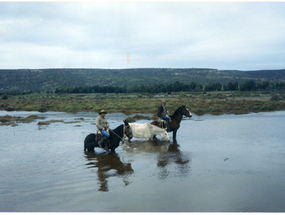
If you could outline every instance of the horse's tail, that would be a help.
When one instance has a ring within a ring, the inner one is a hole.
[[[84,141],[84,151],[86,151],[87,147],[86,148],[86,143]]]
[[[90,151],[94,150],[95,144],[95,135],[96,134],[92,133],[88,135],[87,135],[84,141],[84,150],[85,152],[87,148],[88,151]]]

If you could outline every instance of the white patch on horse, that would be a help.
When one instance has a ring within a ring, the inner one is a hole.
[[[153,140],[153,137],[156,135],[160,135],[164,140],[169,141],[170,139],[166,131],[166,129],[163,129],[157,126],[149,124],[149,123],[140,124],[138,123],[129,123],[130,126],[132,130],[133,137],[140,138],[145,138],[145,140]]]
[[[189,114],[192,118],[192,115],[190,111],[189,111],[187,107],[186,109],[189,113]]]

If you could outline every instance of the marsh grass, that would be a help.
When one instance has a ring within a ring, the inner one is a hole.
[[[47,121],[42,121],[38,122],[38,125],[50,125],[52,123],[65,122],[62,120],[51,120]]]
[[[0,126],[3,125],[10,125],[15,126],[19,124],[17,123],[29,123],[34,121],[38,119],[44,119],[47,117],[40,117],[35,115],[31,115],[25,118],[23,117],[17,117],[9,115],[5,115],[7,116],[0,116]]]
[[[243,114],[251,112],[285,110],[285,100],[271,101],[271,95],[277,92],[224,92],[198,93],[180,92],[182,93],[162,94],[141,94],[137,93],[131,94],[104,94],[100,93],[94,94],[53,94],[49,95],[41,94],[32,94],[20,96],[11,96],[7,99],[0,101],[0,110],[17,111],[21,110],[28,111],[37,111],[41,112],[50,111],[77,112],[83,111],[92,112],[99,112],[102,108],[110,112],[119,112],[127,114],[140,113],[150,113],[155,115],[158,107],[161,103],[162,100],[166,100],[169,112],[173,113],[179,106],[184,105],[193,113],[198,115],[209,114],[213,114],[218,115],[226,113],[239,114]],[[284,92],[278,92],[281,98],[285,98]]]

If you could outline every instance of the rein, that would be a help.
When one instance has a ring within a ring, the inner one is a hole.
[[[114,132],[113,130],[109,129],[111,132],[121,139],[121,140],[124,144],[124,139]],[[123,137],[125,134],[125,124],[123,127]]]

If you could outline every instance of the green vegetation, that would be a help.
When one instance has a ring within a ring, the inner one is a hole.
[[[139,113],[151,113],[155,116],[157,108],[162,99],[166,99],[169,111],[173,113],[180,105],[186,105],[190,111],[198,115],[231,113],[238,114],[253,112],[281,110],[285,110],[285,70],[239,71],[222,71],[215,69],[181,69],[150,68],[146,69],[63,69],[9,70],[0,70],[0,110],[14,111],[18,110],[43,112],[48,111],[78,112],[83,111],[97,112],[105,108],[108,112]]]
[[[9,98],[8,97],[5,93],[3,96],[2,94],[1,100],[5,100]]]
[[[21,117],[16,117],[8,115],[4,116],[0,116],[0,126],[3,125],[8,125],[17,126],[19,122],[20,123],[29,123],[34,121],[38,119],[45,119],[45,117],[40,117],[35,115],[31,115],[25,118]]]
[[[52,120],[48,121],[42,121],[38,122],[38,125],[48,125],[52,123],[65,122],[62,120]]]
[[[158,107],[164,98],[167,102],[167,107],[172,114],[179,106],[184,105],[193,113],[198,115],[209,114],[243,114],[251,112],[259,112],[281,110],[285,110],[285,92],[253,91],[247,92],[241,91],[229,92],[222,91],[214,92],[190,92],[149,94],[137,93],[128,94],[122,93],[109,93],[105,94],[101,93],[85,94],[32,94],[17,96],[9,96],[9,99],[0,101],[0,110],[14,111],[18,110],[29,111],[52,111],[75,112],[86,111],[98,113],[102,108],[110,112],[120,112],[128,114],[137,113],[150,113],[155,115]]]
[[[167,92],[172,92],[177,90],[172,90],[170,86],[177,87],[176,81],[189,86],[188,90],[181,91],[198,91],[204,88],[208,85],[209,91],[218,90],[222,85],[225,91],[232,90],[240,90],[230,86],[224,86],[231,82],[234,85],[237,81],[240,86],[248,81],[253,81],[261,84],[268,82],[270,85],[274,83],[283,83],[284,89],[285,75],[285,70],[240,71],[229,71],[213,69],[207,69],[187,68],[183,69],[161,68],[122,69],[64,69],[34,69],[12,70],[0,70],[0,94],[9,93],[9,95],[21,94],[25,95],[37,92],[53,93],[57,89],[61,89],[65,90],[70,88],[79,91],[73,93],[98,93],[95,88],[89,92],[79,92],[85,87],[93,87],[91,86],[105,87],[105,93],[110,93],[107,87],[119,87],[128,93],[137,92],[143,93],[146,92],[150,93]],[[148,88],[158,88],[153,91],[143,89]],[[220,83],[216,86],[210,86],[211,83]],[[121,93],[117,89],[117,93]],[[165,87],[170,88],[166,90]]]

